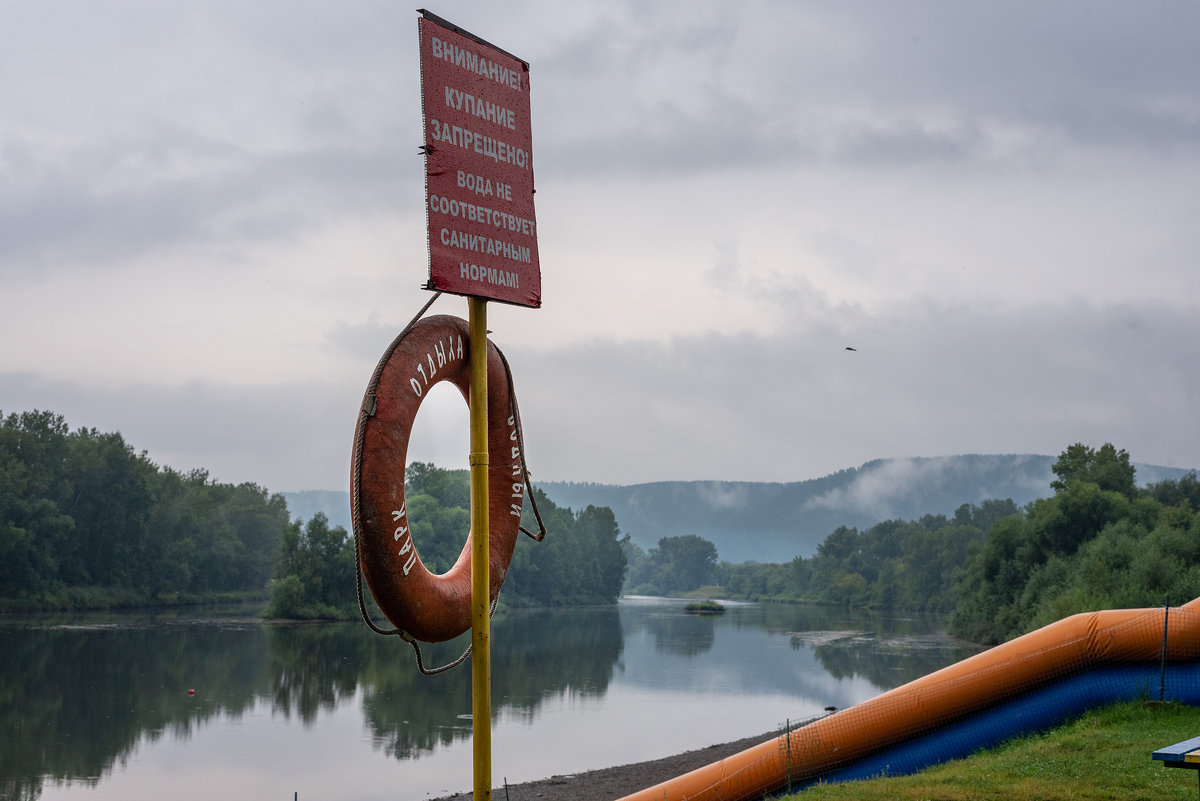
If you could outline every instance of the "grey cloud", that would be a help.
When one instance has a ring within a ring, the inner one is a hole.
[[[739,254],[739,243],[736,239],[731,241],[714,241],[713,245],[717,255],[712,265],[705,273],[705,278],[714,286],[720,289],[726,289],[737,284],[743,270]]]
[[[991,141],[974,125],[947,126],[927,123],[905,112],[880,120],[843,120],[827,117],[812,109],[793,116],[774,116],[776,110],[754,106],[733,96],[723,99],[715,98],[701,110],[685,110],[667,101],[646,111],[626,114],[622,119],[637,122],[618,129],[600,124],[589,135],[539,141],[538,149],[539,168],[557,177],[574,178],[587,174],[633,174],[652,178],[747,168],[784,170],[807,165],[891,166],[992,159]]]
[[[534,61],[534,130],[539,189],[570,188],[595,204],[541,210],[546,261],[562,287],[590,280],[596,307],[618,298],[610,286],[637,287],[621,270],[570,272],[598,239],[635,235],[645,209],[623,201],[656,182],[726,173],[686,189],[727,194],[727,226],[689,230],[688,196],[658,219],[662,242],[717,240],[709,265],[662,265],[751,302],[783,335],[716,334],[655,342],[592,341],[567,348],[509,348],[526,414],[534,469],[550,478],[619,481],[665,478],[798,479],[883,457],[975,452],[1055,452],[1075,440],[1112,441],[1146,462],[1195,465],[1198,316],[1187,291],[1175,291],[1174,306],[1041,305],[1022,309],[908,300],[942,265],[922,273],[920,259],[963,258],[999,243],[1031,264],[1118,254],[1075,282],[1083,295],[1134,268],[1169,287],[1190,287],[1183,265],[1195,198],[1185,189],[1199,138],[1195,38],[1200,5],[1017,1],[1003,4],[852,2],[821,6],[752,0],[739,8],[700,4],[467,4],[455,18]],[[164,275],[186,260],[168,257],[216,243],[245,258],[247,241],[284,240],[341,216],[410,222],[420,209],[415,42],[415,14],[379,4],[256,6],[223,3],[169,11],[76,5],[69,30],[29,6],[0,40],[0,280],[11,282],[70,265],[97,270],[149,253],[162,256]],[[348,437],[367,374],[349,387],[318,381],[258,388],[233,386],[89,388],[8,374],[0,385],[6,408],[41,406],[69,412],[71,424],[117,429],[164,459],[286,489],[343,484]],[[837,286],[787,261],[794,251],[852,286],[895,288],[895,306],[881,314],[829,301]],[[326,333],[328,349],[375,357],[396,329],[349,316]],[[916,214],[891,214],[873,178],[898,167],[919,169],[888,176],[923,194]],[[971,262],[943,298],[988,291]],[[1028,287],[1028,298],[1074,289],[1047,263],[1047,283]],[[1152,193],[1165,212],[1130,220],[1134,199]],[[795,221],[758,226],[754,213],[794,209]],[[1017,166],[1034,177],[1020,186],[989,179]],[[1067,232],[1047,243],[1029,219]],[[751,173],[755,196],[746,204],[736,179]],[[1000,272],[1004,254],[981,253],[979,264]],[[1136,237],[1111,236],[1122,225],[1137,226]],[[778,249],[762,248],[751,236],[773,237]],[[661,330],[682,322],[668,310]]]
[[[1200,140],[1200,108],[1192,79],[1198,58],[1187,32],[1196,29],[1200,11],[1184,4],[1153,4],[1134,13],[1116,3],[1013,3],[998,7],[938,2],[903,4],[860,2],[829,8],[753,2],[744,11],[682,3],[647,9],[607,4],[551,15],[559,27],[534,41],[536,159],[541,183],[617,176],[666,179],[727,170],[781,170],[828,164],[873,168],[952,164],[1043,165],[1070,145],[1194,152]],[[44,67],[38,91],[24,85],[0,138],[8,187],[0,189],[0,259],[30,264],[86,253],[115,259],[178,243],[289,236],[333,213],[370,210],[398,215],[417,190],[414,17],[381,5],[355,4],[333,12],[317,3],[290,7],[287,25],[263,9],[202,6],[183,21],[170,14],[133,15],[139,24],[122,27],[119,40],[131,53],[118,59],[76,29],[64,43],[91,57],[94,69],[48,70],[55,60],[14,39],[12,51]],[[474,8],[487,34],[529,37],[510,15]],[[80,85],[94,93],[117,75],[125,92],[77,103]],[[55,124],[77,140],[48,150],[34,143]],[[208,166],[200,174],[177,176],[169,169],[172,158]],[[1014,128],[1021,130],[1021,145],[997,145]],[[77,119],[65,110],[77,104],[92,110]],[[143,50],[153,55],[151,70],[138,60]],[[102,30],[110,15],[91,21]]]
[[[1097,146],[1156,153],[1165,146],[1196,151],[1200,108],[1191,76],[1200,70],[1200,59],[1185,32],[1200,27],[1200,10],[1180,4],[1158,4],[1135,11],[1113,3],[1011,3],[1000,6],[936,2],[901,4],[867,2],[840,5],[835,11],[767,3],[692,24],[689,37],[669,27],[606,20],[566,43],[543,66],[539,159],[557,174],[625,172],[652,176],[732,168],[832,164],[885,166],[999,159],[1007,167],[1038,161],[1031,153],[1010,154],[994,142],[1012,128],[1024,131],[1024,148],[1042,151],[1043,160],[1069,146]],[[763,24],[783,34],[762,35]]]
[[[905,508],[913,496],[943,484],[962,481],[962,475],[950,475],[950,470],[970,469],[969,465],[949,457],[929,458],[900,458],[864,465],[849,486],[831,490],[806,502],[805,508],[824,509],[851,509],[879,520],[895,518],[897,509]],[[1003,486],[1008,488],[1023,487],[1031,498],[1042,495],[1052,476],[1048,468],[1042,476],[1020,469],[1023,463],[1042,461],[1040,456],[1013,456],[1011,466],[1011,480]],[[964,502],[977,503],[988,499],[1007,497],[1003,491],[997,492],[982,484],[977,498],[963,498]],[[1066,443],[1059,450],[1065,449]]]
[[[114,137],[82,145],[65,155],[41,154],[23,143],[1,142],[13,179],[0,194],[0,265],[7,271],[52,263],[131,258],[163,247],[291,237],[337,214],[386,209],[399,218],[405,214],[399,200],[406,188],[411,195],[414,175],[404,169],[397,149],[347,148],[314,146],[304,150],[267,155],[255,154],[240,146],[174,130],[148,136]],[[187,174],[175,177],[171,161],[195,165],[183,168]]]
[[[258,387],[195,382],[179,386],[144,384],[110,387],[87,386],[67,380],[46,380],[30,373],[0,373],[0,397],[4,398],[3,414],[41,408],[63,415],[72,430],[82,427],[119,432],[136,451],[145,450],[156,464],[182,471],[206,468],[215,480],[232,483],[253,482],[274,491],[342,487],[348,485],[349,457],[356,415],[361,398],[361,388],[341,387],[315,380]],[[321,476],[322,488],[308,485],[313,476]]]
[[[875,79],[871,84],[903,98],[924,99],[937,95],[983,105],[993,101],[1015,106],[1022,100],[1036,102],[1048,97],[1117,98],[1195,92],[1188,74],[1198,60],[1190,33],[1200,21],[1200,10],[1188,3],[1167,2],[1130,6],[1124,3],[1069,0],[1048,6],[1036,0],[1018,0],[1000,5],[956,3],[951,0],[932,0],[901,5],[879,0],[842,5],[842,17],[863,39],[857,62]],[[863,74],[846,74],[847,84],[861,80]]]
[[[413,196],[420,173],[416,150],[419,121],[402,110],[418,108],[411,63],[399,63],[414,51],[396,46],[401,13],[391,6],[357,3],[334,8],[317,3],[288,4],[287,9],[219,3],[203,3],[169,11],[137,4],[73,5],[68,21],[26,10],[12,14],[0,37],[0,86],[7,101],[0,115],[0,262],[6,270],[44,268],[56,262],[130,258],[164,247],[290,237],[341,214],[382,212],[403,216],[401,198]],[[414,43],[415,13],[407,12],[403,30]],[[410,147],[396,144],[400,137],[410,137]]]
[[[389,324],[381,322],[379,311],[374,311],[369,314],[366,323],[350,323],[343,320],[337,321],[331,329],[325,333],[324,341],[333,351],[360,359],[365,354],[383,354],[392,341],[403,329],[404,325],[399,323]]]
[[[503,347],[512,365],[535,479],[634,483],[657,480],[803,480],[885,457],[932,457],[963,453],[1057,453],[1073,442],[1115,443],[1138,461],[1182,468],[1200,467],[1200,423],[1194,413],[1200,390],[1194,342],[1200,342],[1200,314],[1164,308],[1142,311],[1047,305],[1033,310],[902,309],[865,327],[843,327],[835,317],[800,319],[786,336],[708,335],[660,343],[596,341],[557,349]],[[132,445],[175,469],[208,468],[221,481],[254,481],[273,490],[334,489],[345,486],[354,424],[368,367],[360,379],[342,384],[316,380],[254,387],[195,383],[177,387],[143,384],[109,388],[46,380],[31,374],[0,373],[4,412],[41,408],[66,414],[70,425],[121,431]],[[891,481],[861,488],[861,503],[883,503],[903,476],[890,476]],[[859,352],[844,352],[845,336],[853,336]]]
[[[748,492],[747,487],[743,484],[724,484],[716,482],[703,482],[700,487],[700,494],[704,503],[712,509],[744,508]]]
[[[1056,453],[1073,441],[1113,442],[1141,461],[1181,467],[1200,464],[1200,425],[1191,411],[1200,395],[1200,380],[1184,364],[1200,336],[1200,325],[1192,312],[1159,308],[1142,315],[1147,326],[1138,334],[1120,321],[1120,310],[1047,305],[1033,310],[941,310],[931,307],[899,310],[864,327],[842,328],[836,319],[798,320],[789,337],[705,336],[664,343],[595,343],[564,351],[511,353],[527,422],[531,463],[537,466],[542,446],[542,473],[561,479],[630,482],[665,479],[799,480],[881,457],[932,456],[960,453]],[[853,337],[859,352],[850,355],[843,350],[847,335]]]

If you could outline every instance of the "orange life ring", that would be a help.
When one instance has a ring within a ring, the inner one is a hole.
[[[352,519],[359,539],[359,564],[373,598],[391,623],[416,639],[433,643],[451,639],[471,628],[471,534],[454,566],[437,576],[424,567],[412,538],[405,502],[405,472],[409,439],[417,412],[432,385],[445,380],[456,384],[465,399],[469,398],[470,378],[468,323],[460,318],[436,314],[418,321],[395,341],[380,361],[365,395],[357,426],[351,472]],[[488,341],[488,449],[490,601],[496,600],[511,560],[519,528],[525,493],[515,407],[507,366],[497,348]]]

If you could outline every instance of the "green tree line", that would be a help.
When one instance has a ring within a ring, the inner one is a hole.
[[[952,630],[961,636],[984,643],[998,642],[1078,612],[1109,608],[1132,608],[1190,601],[1200,595],[1200,485],[1195,472],[1138,489],[1128,453],[1108,443],[1097,449],[1074,443],[1054,463],[1053,496],[1030,503],[1021,513],[997,522],[967,564],[959,589],[960,600],[951,619]]]
[[[697,535],[662,537],[655,546],[647,552],[631,541],[626,544],[627,559],[630,565],[627,583],[630,592],[635,594],[660,595],[693,591],[703,587],[715,584],[717,580],[718,554],[715,544]]]
[[[1129,454],[1108,443],[1097,449],[1078,443],[1067,448],[1052,466],[1054,495],[1018,508],[1010,499],[960,505],[952,517],[931,514],[914,521],[887,520],[863,531],[843,526],[830,533],[813,556],[781,564],[719,562],[711,575],[725,597],[947,613],[953,634],[991,645],[1078,612],[1185,602],[1200,596],[1200,483],[1195,472],[1138,488]],[[631,580],[660,575],[637,591],[670,591],[660,572],[671,567],[658,548],[632,557]]]
[[[280,552],[270,590],[270,601],[265,614],[272,618],[311,619],[348,619],[358,615],[357,592],[354,584],[355,558],[353,543],[342,526],[331,527],[324,513],[317,513],[303,525],[297,520],[283,532]]]
[[[202,600],[222,595],[263,593],[270,583],[270,614],[293,617],[331,617],[357,613],[353,538],[319,514],[305,523],[290,520],[285,499],[250,483],[236,485],[214,482],[203,469],[184,473],[158,466],[119,435],[86,428],[70,431],[62,415],[37,410],[0,416],[0,597],[8,608],[135,606]],[[539,491],[536,498],[551,534],[543,543],[526,543],[516,549],[503,597],[514,606],[614,603],[627,569],[622,537],[611,509],[591,506],[579,512],[557,507]],[[442,573],[456,561],[469,529],[469,482],[466,470],[445,470],[417,462],[406,470],[409,517],[425,565]],[[531,504],[526,502],[525,527],[536,530]]]
[[[510,605],[608,603],[617,598],[623,576],[630,592],[664,595],[686,593],[709,587],[726,597],[754,600],[777,600],[948,614],[953,632],[976,642],[994,643],[1081,610],[1159,604],[1168,596],[1182,602],[1200,595],[1200,485],[1194,473],[1138,489],[1128,454],[1107,444],[1096,450],[1077,444],[1068,448],[1053,465],[1055,495],[1020,508],[1009,499],[962,505],[951,515],[926,515],[915,521],[886,520],[862,531],[842,525],[827,536],[813,556],[781,564],[719,562],[714,544],[696,535],[664,537],[647,553],[621,534],[610,509],[590,507],[578,513],[557,507],[540,493],[536,497],[552,535],[543,543],[518,543],[503,596]],[[446,570],[458,557],[469,525],[467,472],[445,470],[419,463],[409,467],[406,478],[410,519],[424,560],[433,570]],[[337,560],[322,557],[305,571],[286,568],[292,548],[304,538],[286,537],[277,588],[287,588],[285,572],[314,575]],[[323,518],[310,521],[309,539],[326,542],[327,528]],[[339,528],[332,539],[350,548]],[[525,526],[534,528],[527,503]],[[295,598],[318,596],[310,588]],[[325,578],[325,585],[348,591]],[[349,549],[339,559],[353,560]]]
[[[274,571],[281,535],[289,524],[286,501],[253,484],[232,485],[214,482],[203,469],[184,473],[156,466],[144,452],[137,452],[118,434],[83,428],[70,432],[62,416],[44,410],[0,415],[0,596],[16,605],[32,606],[138,605],[210,597],[220,594],[262,590]]]
[[[7,608],[117,607],[206,600],[219,596],[263,594],[270,584],[270,615],[312,618],[356,614],[353,540],[341,526],[331,526],[322,513],[303,524],[290,520],[286,500],[251,483],[231,484],[212,481],[205,469],[182,472],[159,467],[116,433],[101,433],[91,428],[69,429],[62,415],[36,410],[0,416],[0,598]],[[614,603],[625,578],[625,554],[616,519],[609,508],[590,506],[578,513],[555,505],[540,492],[535,496],[552,536],[516,549],[503,598],[512,605]],[[458,558],[470,527],[468,473],[415,462],[406,472],[409,517],[426,566],[435,572],[445,572]],[[535,529],[531,505],[526,502],[526,528]]]
[[[556,505],[537,488],[532,499],[525,499],[521,524],[532,532],[538,529],[532,510],[535,501],[548,533],[541,543],[519,535],[501,597],[503,603],[514,606],[602,604],[615,603],[625,579],[626,565],[622,536],[611,508],[589,506],[578,512]],[[468,471],[442,469],[426,463],[413,463],[406,469],[406,506],[414,537],[425,565],[436,572],[444,572],[458,559],[470,528]]]
[[[813,556],[776,564],[718,562],[715,545],[695,535],[662,538],[646,553],[621,534],[611,508],[590,506],[576,513],[534,492],[550,535],[542,543],[518,542],[502,598],[510,606],[614,603],[624,585],[637,592],[671,595],[718,584],[725,596],[948,613],[953,633],[977,642],[997,642],[1078,611],[1187,601],[1200,595],[1200,482],[1195,473],[1138,488],[1128,453],[1109,444],[1096,449],[1075,443],[1053,465],[1052,495],[1019,508],[1009,499],[961,505],[952,516],[928,515],[913,521],[888,520],[863,530],[841,526],[826,537]],[[157,466],[116,433],[69,429],[60,414],[34,411],[0,416],[0,597],[7,607],[127,606],[194,601],[234,593],[261,593],[271,583],[271,614],[302,617],[343,616],[355,612],[353,541],[319,514],[304,524],[290,521],[285,501],[254,484],[218,484],[203,469],[184,473]],[[469,474],[416,462],[405,471],[409,517],[423,561],[432,571],[443,572],[457,560],[469,528]],[[527,500],[523,524],[537,529]]]
[[[945,613],[954,610],[958,600],[958,585],[972,549],[984,540],[990,525],[1019,511],[1012,501],[989,500],[978,505],[962,504],[951,517],[928,514],[915,521],[888,520],[864,530],[842,525],[828,535],[811,558],[797,557],[787,564],[719,564],[718,577],[723,590],[735,597],[750,599],[772,599],[837,605]]]
[[[825,538],[812,558],[797,557],[787,563],[732,563],[719,560],[715,544],[697,535],[664,537],[649,552],[628,541],[625,546],[630,567],[626,587],[630,593],[656,595],[687,594],[701,589],[733,599],[779,601],[947,613],[955,609],[958,598],[958,586],[973,547],[981,545],[991,524],[1020,512],[1013,502],[988,500],[979,505],[963,504],[950,519],[943,515],[927,515],[916,521],[888,520],[862,531],[842,525]]]
[[[500,598],[505,607],[615,604],[625,578],[626,558],[617,522],[610,508],[590,506],[579,512],[557,506],[536,488],[535,500],[549,534],[539,543],[519,537]],[[330,528],[324,515],[315,515],[302,530],[297,523],[285,534],[267,615],[281,617],[345,617],[357,614],[353,541],[341,526]],[[435,573],[445,572],[458,560],[470,528],[469,471],[444,469],[418,461],[407,467],[405,477],[405,504],[414,542],[426,568]],[[531,531],[537,531],[531,503],[525,502],[522,524]]]

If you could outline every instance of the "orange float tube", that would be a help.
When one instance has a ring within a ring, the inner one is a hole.
[[[746,801],[783,790],[791,781],[801,783],[879,750],[956,721],[1057,678],[1099,665],[1195,660],[1200,633],[1200,597],[1169,613],[1161,608],[1110,610],[1076,614],[1017,638],[727,758],[620,799],[624,801]]]
[[[420,641],[439,642],[451,639],[471,628],[471,534],[454,566],[437,576],[424,566],[412,536],[405,503],[405,473],[408,445],[418,409],[432,387],[443,380],[453,383],[468,401],[470,392],[469,336],[467,321],[450,315],[434,315],[415,322],[394,341],[378,365],[365,394],[356,431],[351,471],[351,513],[359,543],[359,564],[368,587],[379,608],[393,625]],[[525,490],[514,400],[506,362],[491,341],[487,342],[488,404],[489,571],[491,603],[497,598],[511,560],[521,520]]]

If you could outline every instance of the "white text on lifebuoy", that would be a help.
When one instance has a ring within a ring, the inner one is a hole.
[[[464,355],[464,345],[462,335],[449,337],[444,343],[439,341],[434,344],[432,351],[425,354],[423,359],[418,359],[414,366],[417,374],[410,377],[410,385],[416,397],[422,397],[426,388],[434,381],[434,377],[440,368],[444,366],[450,359],[462,359]]]

